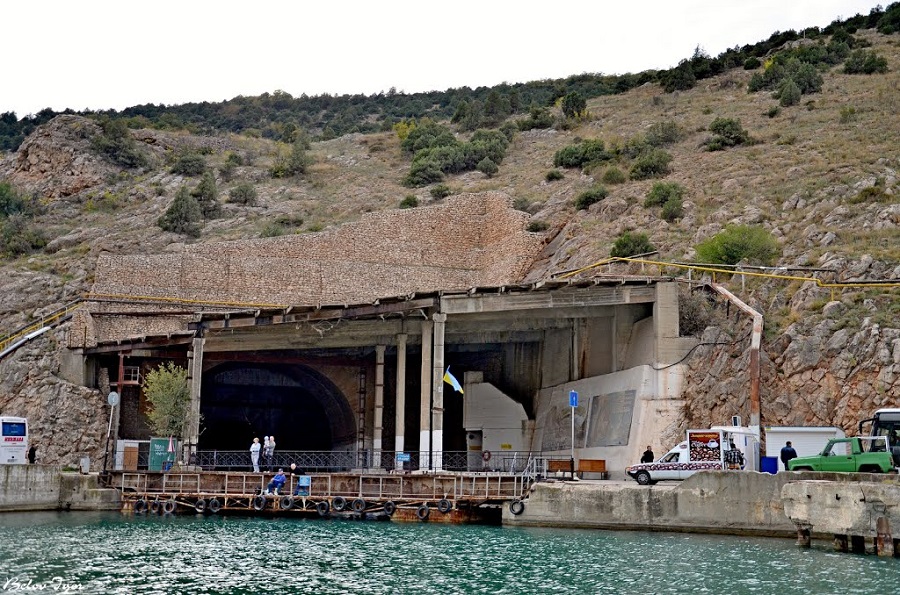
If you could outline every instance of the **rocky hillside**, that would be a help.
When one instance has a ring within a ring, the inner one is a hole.
[[[732,223],[760,225],[779,240],[780,266],[822,270],[796,274],[840,281],[900,279],[900,153],[900,44],[895,36],[859,32],[889,64],[886,74],[850,75],[837,66],[823,72],[823,89],[790,107],[780,107],[769,92],[747,93],[752,70],[732,69],[689,90],[666,94],[655,84],[588,101],[589,117],[566,129],[537,129],[516,134],[496,176],[473,172],[449,176],[445,182],[453,192],[502,191],[548,231],[549,248],[527,277],[531,280],[594,263],[608,256],[614,240],[625,231],[646,232],[663,261],[694,261],[696,245]],[[97,256],[104,252],[124,254],[178,251],[188,242],[210,242],[288,233],[310,233],[357,218],[361,212],[395,208],[411,194],[423,205],[434,200],[428,188],[409,189],[400,184],[410,165],[396,134],[349,135],[310,146],[311,165],[301,177],[273,178],[269,170],[287,147],[249,135],[208,137],[152,130],[130,131],[148,165],[134,170],[110,163],[91,147],[101,128],[81,116],[60,116],[33,132],[16,151],[0,159],[0,180],[38,198],[43,210],[30,221],[49,241],[42,251],[0,261],[0,331],[6,333],[53,310],[89,289]],[[839,425],[848,430],[877,406],[900,404],[900,287],[855,287],[832,290],[796,280],[734,278],[729,287],[766,316],[762,377],[764,425]],[[673,157],[666,180],[684,187],[683,215],[669,222],[643,203],[655,180],[607,183],[608,197],[583,210],[574,207],[575,197],[600,181],[608,166],[563,170],[562,179],[547,181],[557,151],[582,139],[602,139],[607,146],[625,146],[657,123],[674,122],[682,134],[667,150]],[[746,414],[746,322],[732,314],[726,319],[699,294],[685,294],[710,326],[696,330],[712,345],[699,348],[689,357],[688,404],[676,426],[721,423],[734,414]],[[204,223],[199,239],[162,231],[156,224],[182,186],[196,188],[199,178],[171,172],[185,151],[202,155],[208,169],[215,172],[222,214]],[[27,372],[37,355],[29,352],[0,363],[0,407],[23,396],[48,405]],[[718,152],[704,149],[715,118],[738,119],[751,138],[749,143]],[[240,183],[251,183],[258,194],[253,206],[228,201],[229,192]]]

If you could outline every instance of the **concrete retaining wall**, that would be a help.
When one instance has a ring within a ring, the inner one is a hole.
[[[518,516],[512,515],[507,507],[503,512],[503,523],[508,525],[622,529],[632,529],[782,536],[796,536],[796,528],[785,514],[781,496],[782,488],[794,474],[768,474],[753,472],[709,472],[696,474],[682,483],[642,486],[629,482],[542,482],[535,485],[525,503],[524,512]]]
[[[118,490],[99,488],[98,475],[83,475],[76,473],[64,473],[59,466],[43,465],[0,465],[0,511],[26,511],[68,509],[77,510],[118,510],[121,506]]]

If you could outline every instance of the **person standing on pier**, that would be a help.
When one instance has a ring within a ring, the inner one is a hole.
[[[250,454],[253,467],[253,472],[260,473],[259,462],[261,447],[260,442],[258,437],[254,437],[253,441],[250,448]]]
[[[640,460],[640,463],[651,463],[655,461],[655,456],[650,446],[648,444],[646,451],[644,451]]]
[[[274,436],[268,436],[268,440],[264,447],[264,453],[266,464],[268,471],[273,471],[274,453],[276,444],[275,441]]]
[[[784,466],[784,470],[788,470],[788,462],[793,459],[798,457],[796,450],[792,446],[791,441],[787,441],[785,446],[781,449],[780,454],[780,458]]]

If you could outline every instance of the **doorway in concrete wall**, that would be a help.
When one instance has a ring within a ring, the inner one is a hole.
[[[203,374],[201,397],[201,434],[199,440],[199,450],[243,450],[248,448],[253,438],[274,434],[278,450],[326,451],[343,449],[354,444],[356,432],[356,420],[345,396],[327,377],[309,366],[294,364],[289,365],[230,362],[217,366]]]

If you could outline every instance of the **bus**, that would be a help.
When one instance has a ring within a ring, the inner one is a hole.
[[[28,423],[26,418],[6,416],[0,416],[0,464],[25,464],[29,461],[27,459],[28,445]]]
[[[869,436],[883,436],[887,438],[888,446],[892,453],[895,467],[900,466],[900,408],[884,408],[876,411],[872,418],[862,420],[859,424],[858,430],[860,435],[863,435],[863,426],[868,423],[873,424]]]

